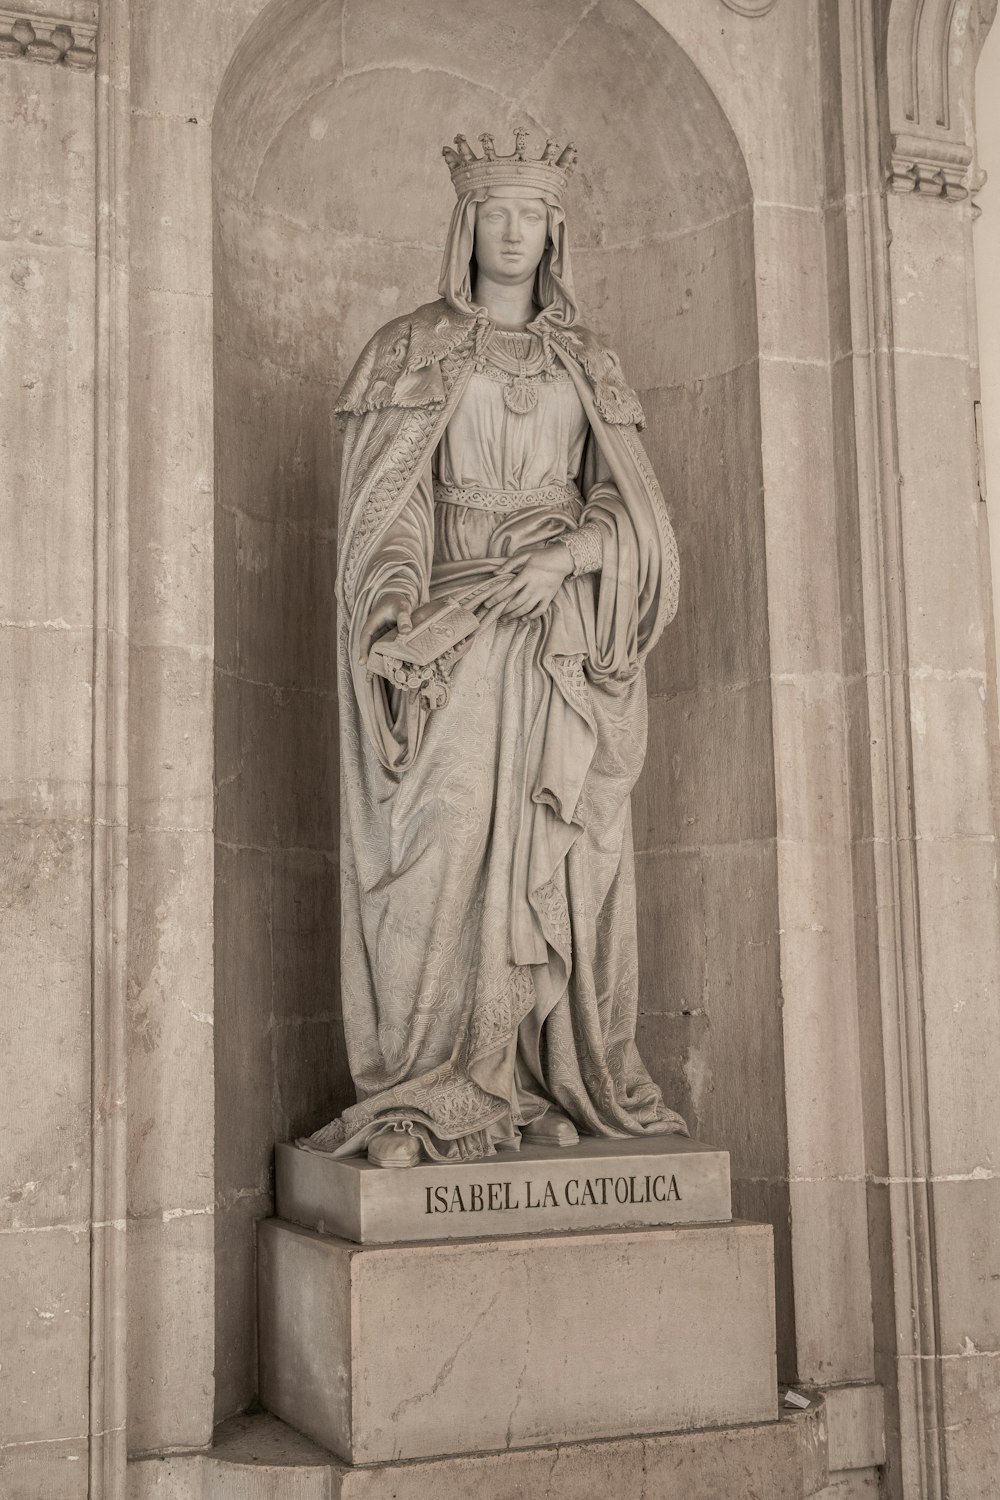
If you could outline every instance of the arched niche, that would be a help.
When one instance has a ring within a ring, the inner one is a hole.
[[[775,838],[751,189],[738,144],[713,94],[687,55],[634,0],[483,3],[479,0],[277,0],[254,25],[229,68],[214,117],[217,520],[216,533],[217,888],[216,925],[217,1416],[243,1407],[254,1396],[252,1219],[269,1211],[269,1165],[273,1141],[318,1127],[352,1099],[338,1011],[338,790],[333,588],[340,437],[332,409],[336,391],[369,334],[394,315],[434,297],[452,190],[438,151],[457,132],[494,131],[500,151],[513,126],[577,141],[581,156],[568,201],[578,291],[586,320],[612,340],[647,409],[647,444],[676,521],[683,566],[681,614],[650,661],[650,749],[634,802],[643,998],[639,1041],[650,1068],[696,1132],[732,1150],[738,1211],[773,1218],[779,1233],[779,1304],[787,1306],[787,1211],[776,908]]]

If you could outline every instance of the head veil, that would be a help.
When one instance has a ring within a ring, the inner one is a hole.
[[[548,222],[548,242],[536,272],[535,300],[541,311],[534,323],[568,328],[577,321],[578,310],[575,298],[565,215],[560,205],[551,198],[545,198]],[[488,188],[482,187],[462,194],[457,200],[448,230],[438,291],[453,309],[467,316],[478,316],[484,310],[472,301],[472,270],[476,207],[489,196]]]

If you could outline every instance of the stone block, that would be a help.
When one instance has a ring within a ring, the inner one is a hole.
[[[749,205],[735,208],[725,219],[693,227],[667,239],[649,238],[630,244],[614,243],[574,252],[574,284],[589,323],[607,331],[621,356],[629,383],[642,390],[683,386],[722,377],[753,359],[756,353],[751,211]],[[650,315],[632,321],[624,310],[642,306]],[[615,276],[609,277],[609,256],[613,256]]]
[[[0,1445],[0,1495],[5,1500],[89,1500],[90,1490],[87,1440],[83,1438],[76,1440],[55,1440],[4,1447]]]
[[[917,840],[917,871],[920,895],[924,1025],[926,1038],[927,1081],[932,1137],[933,1167],[935,1175],[965,1177],[978,1172],[996,1173],[1000,1159],[1000,1092],[996,1085],[996,1059],[1000,1052],[1000,1017],[993,978],[1000,966],[1000,907],[997,884],[997,849],[993,840],[956,839]]]
[[[129,652],[130,672],[129,797],[131,827],[209,831],[213,823],[213,731],[212,696],[213,670],[210,654],[194,647],[139,647],[133,644]]]
[[[865,1181],[805,1180],[793,1178],[789,1183],[799,1380],[819,1386],[873,1378],[874,1368],[872,1311]]]
[[[215,1305],[214,1420],[216,1424],[251,1405],[256,1397],[257,1350],[256,1345],[255,1223],[273,1212],[273,1199],[270,1192],[250,1195],[245,1191],[233,1193],[221,1192],[214,1216],[215,1258]]]
[[[1000,1358],[997,1351],[982,1352],[970,1347],[960,1357],[941,1361],[940,1372],[943,1397],[949,1483],[953,1493],[965,1500],[996,1500],[997,1455],[1000,1451]]]
[[[258,0],[218,0],[208,8],[199,4],[185,4],[182,14],[185,40],[182,66],[178,66],[177,31],[179,12],[165,13],[156,0],[137,0],[132,18],[132,71],[135,103],[146,113],[209,119],[225,70],[254,15],[263,7]]]
[[[847,786],[847,752],[845,708],[841,680],[826,674],[787,676],[773,682],[774,770],[776,785],[778,831],[781,841],[847,842],[850,823]]]
[[[93,641],[90,632],[59,628],[22,628],[0,625],[0,701],[7,707],[0,721],[0,803],[26,819],[85,820],[91,811]]]
[[[760,405],[756,359],[715,378],[696,381],[685,387],[641,392],[648,424],[643,440],[666,497],[677,536],[681,559],[680,619],[673,622],[650,657],[647,672],[650,695],[757,680],[769,675],[768,606],[765,572],[764,515],[760,461]],[[717,607],[721,591],[727,607]]]
[[[819,209],[765,203],[754,206],[755,251],[763,266],[781,268],[780,275],[765,274],[757,276],[757,305],[761,355],[814,363],[826,361],[830,356],[825,217]]]
[[[906,632],[910,667],[982,672],[986,671],[985,623],[988,616],[979,582],[983,508],[978,494],[976,441],[973,404],[975,396],[968,364],[956,359],[898,352],[894,357],[899,433],[900,494],[903,562],[906,580]]]
[[[135,113],[131,120],[130,270],[134,291],[175,292],[211,298],[213,282],[212,259],[212,218],[211,127],[208,119]],[[164,216],[163,203],[170,203],[170,215]]]
[[[960,360],[968,358],[969,321],[956,315],[956,309],[964,309],[969,295],[969,251],[966,227],[950,216],[943,219],[934,213],[934,202],[921,194],[913,194],[902,209],[895,195],[888,200],[891,235],[894,343],[900,349],[954,357]]]
[[[130,1449],[138,1452],[206,1446],[212,1439],[214,1390],[214,1225],[212,1212],[180,1213],[127,1222],[127,1355]]]
[[[236,349],[221,338],[217,346],[216,453],[217,457],[217,500],[228,515],[285,526],[292,534],[331,537],[336,530],[342,433],[332,408],[341,375],[346,378],[353,354],[345,347],[339,370],[329,349],[322,376],[308,377],[301,347],[297,351],[298,363],[293,369],[279,369],[264,361],[269,341],[257,332],[260,348]],[[235,568],[240,539],[236,525],[231,533],[222,533],[220,521],[216,546],[228,548]],[[256,324],[239,315],[239,337],[255,345]],[[371,325],[357,328],[355,351],[373,332]],[[227,304],[220,291],[216,299],[217,316],[225,323]],[[235,611],[235,593],[230,608]]]
[[[129,1500],[248,1500],[373,1500],[515,1500],[544,1495],[549,1500],[618,1500],[643,1495],[660,1500],[798,1500],[816,1495],[827,1479],[824,1407],[818,1402],[809,1413],[783,1414],[777,1422],[695,1432],[507,1451],[503,1453],[348,1467],[267,1412],[235,1417],[217,1429],[211,1453],[139,1458],[129,1464]]]
[[[340,1013],[340,885],[339,862],[333,853],[299,850],[280,850],[271,855],[271,931],[274,1013],[276,1020],[332,1019]]]
[[[269,848],[296,848],[334,852],[338,851],[339,767],[336,701],[329,697],[287,689],[264,687],[219,673],[216,685],[217,835],[223,842]]]
[[[874,1469],[884,1464],[886,1455],[884,1394],[881,1386],[869,1383],[826,1387],[823,1392],[827,1423],[829,1464],[832,1471]]]
[[[0,901],[4,973],[0,993],[0,1055],[3,1059],[4,1174],[0,1194],[0,1229],[37,1228],[59,1223],[79,1225],[87,1220],[90,1203],[91,1118],[90,1111],[91,1068],[90,1001],[91,840],[86,826],[28,819],[0,825]]]
[[[643,1016],[690,1014],[703,1008],[705,997],[707,953],[703,860],[700,850],[668,849],[638,854],[636,861],[636,882],[641,973],[640,988],[640,1009]]]
[[[765,838],[774,834],[774,790],[772,753],[770,684],[765,680],[724,689],[709,689],[649,700],[649,754],[631,800],[636,849],[654,851],[673,844],[697,845]]]
[[[338,1116],[358,1099],[350,1073],[343,1023],[339,1018],[309,1018],[304,1020],[276,1021],[273,1034],[274,1077],[272,1141],[307,1135]]]
[[[284,1143],[276,1146],[276,1214],[285,1220],[362,1244],[392,1244],[436,1238],[459,1239],[503,1235],[551,1234],[555,1232],[730,1221],[729,1154],[682,1137],[667,1136],[625,1140],[582,1138],[578,1146],[557,1149],[526,1146],[479,1162],[445,1163],[422,1162],[407,1171],[390,1171],[370,1164],[363,1155],[340,1159]]]
[[[847,844],[782,842],[777,846],[781,886],[781,963],[786,1104],[789,1122],[789,1161],[792,1174],[810,1178],[861,1176],[865,1168],[857,998],[853,974],[855,935],[852,901],[852,850]]]
[[[335,596],[336,546],[333,534],[306,533],[243,516],[239,519],[237,557],[237,602],[239,671],[259,683],[336,695],[337,678],[337,609]]]
[[[993,837],[996,829],[991,790],[990,740],[995,731],[988,723],[986,677],[918,672],[910,674],[909,685],[913,794],[916,823],[922,838]]]
[[[4,1353],[0,1369],[0,1409],[4,1444],[40,1444],[85,1442],[88,1420],[90,1264],[89,1235],[84,1227],[73,1230],[60,1228],[17,1231],[0,1235],[0,1346]]]
[[[256,1193],[269,1191],[273,1127],[274,1073],[273,1058],[270,905],[270,859],[264,850],[218,846],[216,850],[215,889],[215,973],[216,977],[215,1044],[215,1180],[222,1194],[245,1190]]]
[[[981,1167],[965,1180],[938,1181],[933,1184],[933,1211],[940,1349],[942,1355],[954,1357],[979,1352],[1000,1356],[1000,1237],[996,1231],[1000,1221],[1000,1175],[987,1175]]]
[[[93,248],[95,235],[94,214],[95,140],[93,130],[93,79],[85,72],[62,68],[40,69],[6,65],[3,96],[0,102],[0,129],[8,145],[3,162],[3,202],[0,208],[0,240],[37,246]]]
[[[130,576],[131,645],[189,647],[210,653],[213,635],[213,396],[212,383],[213,327],[211,298],[166,290],[146,290],[134,296],[131,320],[131,393],[137,410],[154,414],[154,419],[136,422],[131,441]]]
[[[762,451],[766,521],[767,596],[771,665],[777,673],[838,672],[842,667],[841,632],[830,624],[839,620],[841,604],[838,558],[838,522],[834,462],[835,451],[830,368],[820,365],[763,358],[760,368],[760,391],[763,416]]]
[[[214,1072],[212,886],[212,842],[211,833],[146,829],[135,831],[129,839],[128,1026],[129,1055],[128,1160],[129,1213],[142,1216],[165,1210],[202,1208],[213,1200]]]
[[[93,504],[94,254],[89,246],[53,245],[47,237],[43,242],[20,240],[0,242],[0,336],[4,353],[0,374],[0,450],[3,454],[3,505],[4,546],[0,549],[0,596],[4,621],[49,626],[55,629],[87,629],[93,617]],[[51,165],[39,138],[53,122],[34,119],[33,134],[22,149],[10,143],[4,153],[4,208],[9,204],[6,171],[21,162],[32,177],[34,205],[44,201],[44,178]],[[92,236],[93,188],[84,200]],[[5,82],[31,70],[5,67]],[[55,158],[61,167],[74,153],[59,149]],[[45,87],[50,74],[38,80]],[[10,96],[5,92],[0,111]]]
[[[746,1422],[768,1422],[777,1418],[771,1237],[765,1226],[727,1225],[363,1248],[272,1219],[259,1226],[261,1398],[267,1408],[353,1464],[535,1446]]]

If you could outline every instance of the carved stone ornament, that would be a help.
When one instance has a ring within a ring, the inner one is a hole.
[[[898,193],[914,192],[948,201],[962,201],[981,186],[984,179],[975,166],[972,127],[975,67],[986,35],[997,11],[997,0],[894,0],[890,16],[888,47],[891,150],[887,176],[890,189]]]
[[[0,57],[22,58],[89,72],[96,65],[96,24],[62,20],[53,16],[36,15],[0,9]]]
[[[778,0],[722,0],[729,9],[737,14],[748,17],[761,17],[769,13],[775,6]]]

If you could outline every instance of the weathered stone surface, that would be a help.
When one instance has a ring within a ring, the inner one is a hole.
[[[821,1386],[861,1378],[873,1379],[874,1368],[871,1289],[864,1181],[804,1180],[793,1178],[790,1184],[793,1265],[796,1294],[796,1331],[799,1379]],[[837,1339],[832,1339],[828,1330],[836,1323]]]
[[[0,824],[0,903],[6,996],[0,1007],[0,1056],[4,1061],[4,1172],[0,1195],[0,1229],[40,1228],[55,1224],[82,1226],[87,1217],[90,1198],[90,908],[88,887],[91,853],[87,828],[28,817],[21,823]],[[32,1240],[18,1241],[25,1253]]]
[[[287,1144],[276,1147],[275,1213],[282,1219],[362,1244],[387,1244],[430,1239],[456,1239],[689,1223],[724,1222],[731,1218],[728,1155],[679,1136],[629,1140],[582,1138],[579,1145],[562,1149],[526,1146],[480,1162],[447,1164],[423,1162],[407,1171],[389,1171],[370,1164],[364,1156],[337,1159]]]
[[[659,749],[647,762],[633,794],[633,824],[637,850],[656,850],[670,844],[711,844],[769,837],[774,831],[773,769],[760,752],[770,739],[771,694],[766,681],[652,699],[649,706],[650,739]]]
[[[162,1447],[201,1447],[210,1443],[212,1430],[214,1341],[213,1291],[214,1285],[214,1227],[211,1209],[198,1213],[178,1213],[129,1221],[127,1253],[129,1323],[128,1336],[129,1444],[133,1452],[153,1451]]]
[[[499,1454],[404,1462],[351,1469],[269,1414],[236,1417],[217,1431],[211,1454],[137,1460],[129,1466],[130,1500],[247,1500],[249,1494],[256,1500],[466,1500],[473,1493],[482,1500],[501,1500],[545,1494],[548,1500],[596,1500],[597,1496],[637,1495],[654,1483],[657,1500],[715,1500],[738,1495],[740,1500],[806,1500],[824,1487],[827,1478],[824,1415],[821,1403],[808,1413],[783,1414],[779,1422],[707,1431],[509,1451]]]
[[[754,225],[757,254],[764,268],[782,267],[780,278],[767,273],[757,278],[757,303],[761,354],[792,362],[799,360],[817,364],[829,356],[829,322],[825,216],[818,209],[763,203],[755,207]]]
[[[143,829],[133,833],[128,845],[131,864],[129,946],[129,1085],[128,1133],[129,1211],[141,1217],[165,1211],[203,1209],[215,1196],[212,1147],[213,1087],[211,1038],[213,1027],[211,833],[204,831]]]
[[[74,1229],[60,1228],[14,1231],[0,1235],[0,1282],[5,1290],[0,1302],[0,1343],[4,1351],[0,1377],[0,1410],[3,1414],[3,1444],[79,1443],[85,1441],[88,1424],[88,1389],[89,1235],[83,1226]]]
[[[88,1446],[86,1440],[54,1440],[0,1448],[0,1495],[15,1500],[88,1500],[89,1488]]]
[[[266,1407],[353,1463],[514,1447],[770,1419],[777,1416],[770,1230],[762,1226],[735,1225],[362,1248],[270,1219],[259,1227],[261,1397]]]
[[[91,803],[91,716],[93,649],[89,631],[65,629],[57,622],[36,629],[0,624],[0,699],[8,706],[0,724],[0,798],[7,808],[29,818],[82,821],[88,817]]]

